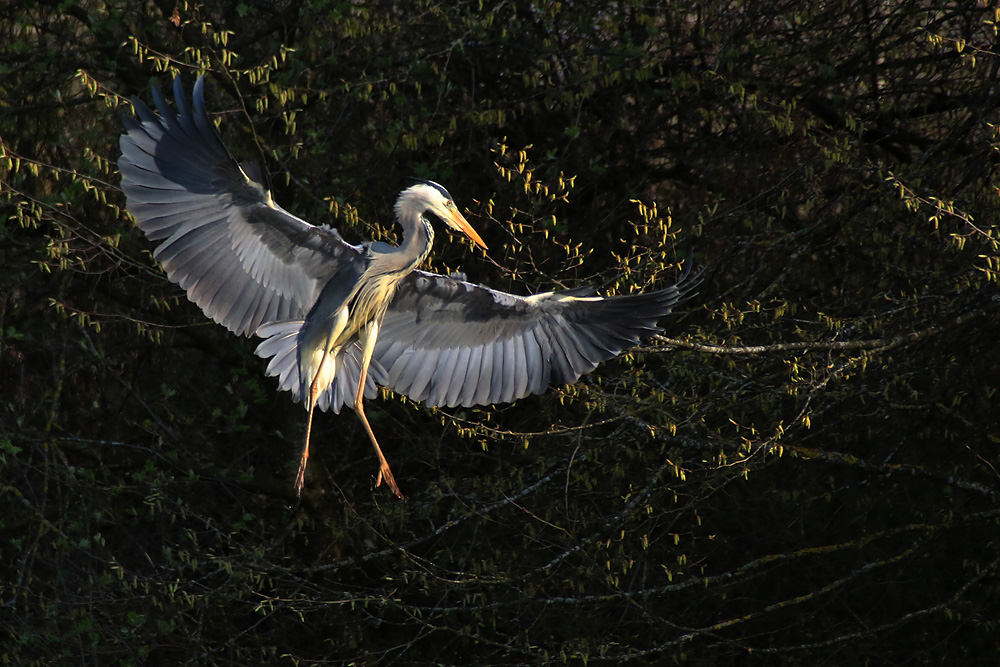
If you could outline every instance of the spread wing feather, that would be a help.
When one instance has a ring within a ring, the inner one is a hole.
[[[174,79],[174,97],[177,110],[172,110],[158,90],[152,90],[158,114],[137,99],[132,100],[138,119],[124,117],[127,132],[121,136],[119,167],[128,208],[149,240],[159,243],[154,253],[168,274],[207,315],[236,334],[251,335],[264,323],[305,317],[328,279],[347,265],[356,266],[358,276],[364,267],[360,248],[345,243],[336,230],[311,225],[277,206],[263,185],[250,179],[225,147],[205,112],[202,77],[195,83],[192,108],[188,106],[179,77]]]
[[[676,285],[654,292],[602,298],[579,289],[521,297],[480,286],[452,277],[416,271],[403,280],[383,319],[373,358],[385,372],[385,386],[412,399],[433,405],[470,406],[513,401],[529,394],[542,393],[551,384],[571,384],[598,365],[658,331],[657,321],[669,314],[679,301],[691,294],[700,280],[687,270]]]

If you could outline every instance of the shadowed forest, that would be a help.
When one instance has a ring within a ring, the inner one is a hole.
[[[993,665],[1000,655],[1000,181],[1000,12],[989,2],[495,2],[281,1],[12,1],[0,7],[0,663],[21,665],[514,665],[558,663],[660,665]],[[652,289],[674,283],[691,252],[705,279],[656,337],[571,385],[497,407],[431,409],[385,391],[365,410],[407,499],[374,485],[377,463],[356,415],[318,413],[303,497],[293,489],[306,414],[265,372],[255,344],[209,321],[165,275],[125,207],[116,165],[123,116],[178,74],[189,91],[199,73],[206,76],[206,106],[235,158],[260,163],[278,204],[308,221],[336,227],[347,241],[400,241],[391,206],[410,175],[443,183],[491,249],[485,253],[440,227],[428,268],[520,294],[594,284],[604,295]]]

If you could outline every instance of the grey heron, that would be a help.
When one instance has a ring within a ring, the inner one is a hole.
[[[442,186],[426,180],[401,191],[394,209],[404,237],[398,248],[380,241],[351,246],[334,228],[312,225],[277,206],[257,167],[239,164],[225,147],[204,109],[204,78],[197,78],[190,108],[179,77],[173,81],[175,112],[155,87],[152,92],[157,114],[136,97],[132,101],[137,118],[126,117],[119,164],[127,207],[146,236],[156,244],[154,255],[166,272],[211,319],[239,335],[260,337],[256,355],[269,360],[266,372],[308,409],[306,434],[294,488],[300,495],[309,454],[309,441],[314,410],[353,408],[364,426],[380,463],[376,486],[384,479],[397,496],[403,497],[363,410],[363,399],[375,397],[378,385],[431,406],[469,406],[503,403],[544,391],[552,383],[572,383],[604,361],[660,330],[656,324],[699,282],[688,266],[678,283],[657,291],[603,298],[587,287],[521,297],[448,276],[417,270],[430,251],[435,232],[426,216],[429,212],[485,250],[486,246]]]

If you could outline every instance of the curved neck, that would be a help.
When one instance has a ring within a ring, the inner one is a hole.
[[[429,221],[421,214],[417,214],[415,224],[403,224],[403,240],[398,248],[401,257],[409,258],[408,267],[411,271],[426,259],[430,252],[434,237],[434,231]]]

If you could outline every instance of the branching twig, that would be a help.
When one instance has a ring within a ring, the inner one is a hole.
[[[723,346],[703,344],[671,338],[660,335],[653,336],[654,340],[665,343],[669,346],[716,354],[757,354],[795,350],[815,351],[820,350],[863,350],[886,351],[902,345],[913,343],[944,332],[985,314],[993,308],[982,308],[950,319],[947,323],[893,337],[868,340],[802,342],[779,343],[771,345],[747,346]],[[634,349],[635,352],[652,353],[665,351],[670,348],[658,346],[642,346]]]

